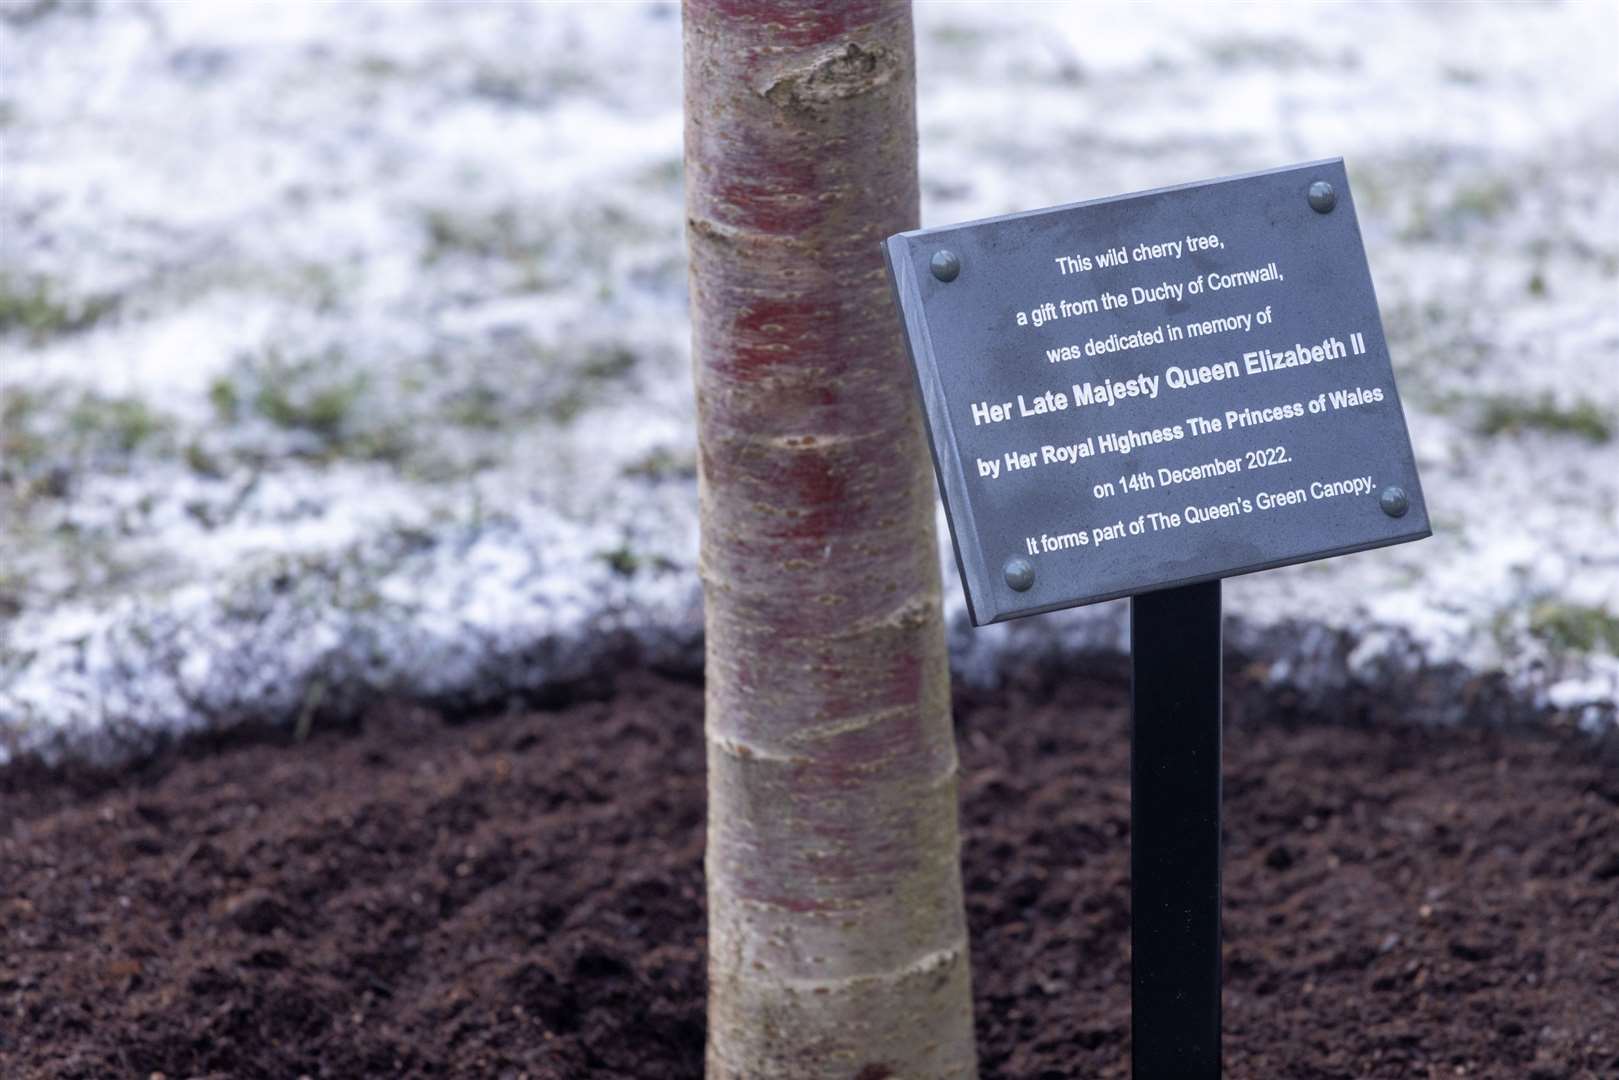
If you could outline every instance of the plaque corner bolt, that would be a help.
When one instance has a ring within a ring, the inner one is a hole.
[[[1383,512],[1391,517],[1398,518],[1403,517],[1409,509],[1409,498],[1402,487],[1395,485],[1390,485],[1383,489],[1379,497],[1379,504]]]
[[[954,252],[948,249],[940,249],[933,254],[930,261],[930,268],[935,278],[946,283],[953,281],[959,275],[961,268],[961,262],[959,256]]]
[[[1317,180],[1310,184],[1308,191],[1308,201],[1310,205],[1317,213],[1326,214],[1332,211],[1336,204],[1336,192],[1332,185],[1324,180]]]
[[[1003,568],[1004,576],[1007,583],[1013,590],[1021,592],[1026,591],[1031,588],[1034,582],[1035,575],[1033,566],[1027,559],[1020,556],[1013,556],[1006,561]]]

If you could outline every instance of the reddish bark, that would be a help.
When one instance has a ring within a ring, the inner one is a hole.
[[[878,242],[917,223],[913,45],[909,5],[890,2],[812,4],[729,0],[688,0],[686,7],[686,172],[703,515],[702,566],[707,604],[709,773],[710,1077],[972,1076],[975,1072],[956,828],[956,760],[949,719],[931,478]]]

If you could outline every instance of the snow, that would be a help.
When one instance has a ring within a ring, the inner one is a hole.
[[[117,759],[171,733],[248,720],[316,720],[388,695],[492,709],[636,658],[689,667],[701,658],[701,621],[681,193],[679,9],[660,4],[0,2],[0,295],[43,299],[38,324],[0,330],[0,760],[21,752]],[[1049,5],[917,4],[924,224],[937,224],[1341,154],[1348,162],[1436,535],[1426,542],[1229,581],[1229,642],[1276,683],[1308,696],[1364,685],[1499,679],[1521,700],[1597,731],[1613,724],[1619,665],[1604,627],[1619,627],[1619,93],[1619,12],[1609,5]],[[974,632],[945,558],[957,673],[991,682],[1010,656],[1119,656],[1128,645],[1126,606],[1113,603]],[[1550,420],[1492,413],[1505,394],[1546,401]],[[1458,698],[1424,705],[1425,714],[1455,720]]]

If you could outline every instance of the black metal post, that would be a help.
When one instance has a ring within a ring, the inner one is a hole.
[[[1215,581],[1134,596],[1131,607],[1133,722],[1132,747],[1132,1051],[1134,1080],[1202,1080],[1221,1076],[1221,584]]]

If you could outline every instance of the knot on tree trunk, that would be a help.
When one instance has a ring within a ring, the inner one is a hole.
[[[779,73],[762,92],[762,96],[778,107],[787,110],[817,111],[840,101],[872,92],[890,83],[900,71],[901,59],[892,51],[880,46],[866,47],[852,42],[843,47],[827,52],[806,65],[795,67]]]

